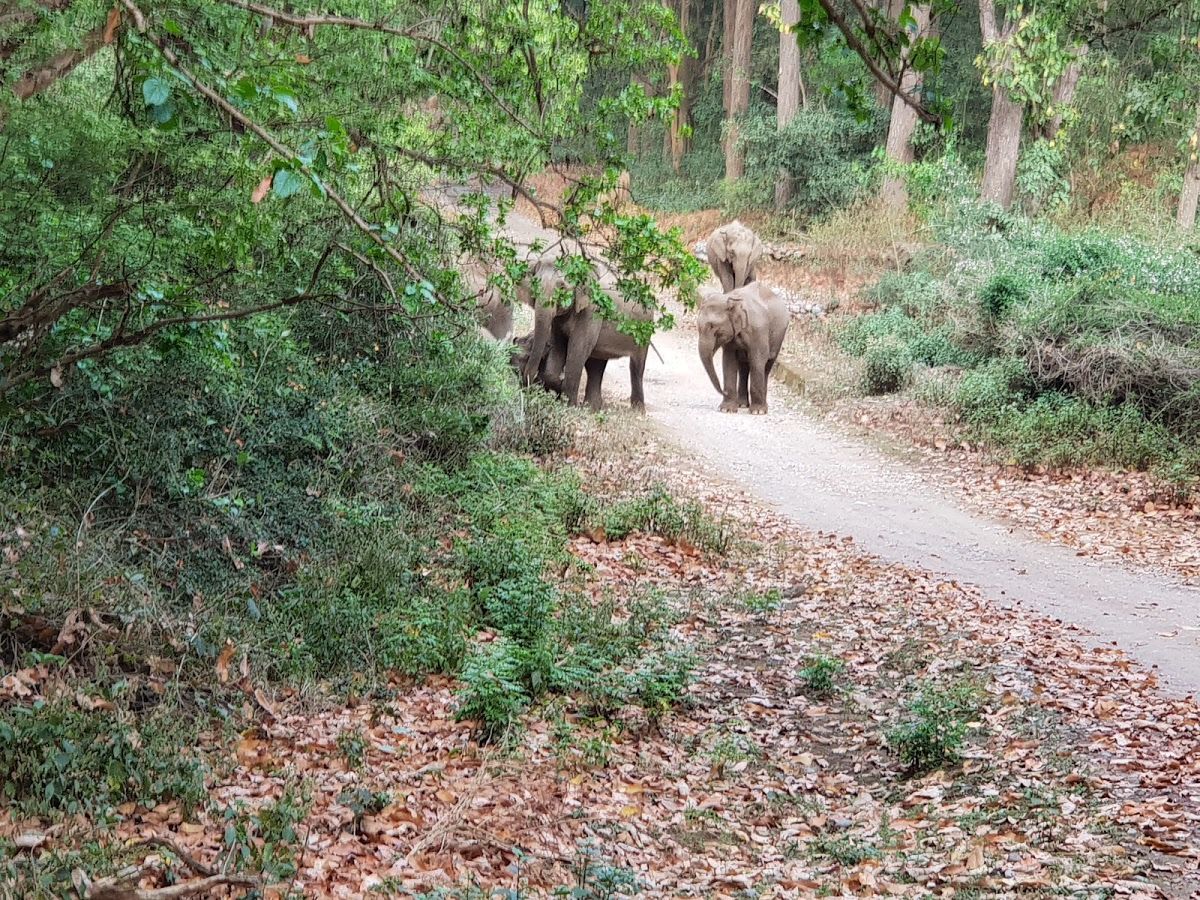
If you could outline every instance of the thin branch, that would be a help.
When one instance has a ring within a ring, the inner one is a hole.
[[[163,329],[177,325],[197,324],[242,318],[296,304],[308,299],[315,299],[316,295],[299,294],[292,297],[257,306],[197,316],[179,316],[162,319],[135,332],[125,333],[118,332],[106,339],[83,350],[64,355],[52,364],[24,372],[0,382],[0,396],[30,381],[47,375],[54,369],[63,369],[80,361],[97,356],[117,348],[136,345]]]
[[[300,160],[298,154],[224,98],[221,94],[197,77],[182,61],[170,46],[158,36],[149,31],[145,15],[133,0],[120,0],[133,19],[137,29],[182,76],[187,79],[198,92],[213,105],[264,141],[274,151],[312,179],[317,180],[310,167]],[[327,184],[320,182],[323,195],[330,199],[346,219],[378,246],[414,280],[421,281],[423,276],[363,218],[340,194]],[[223,2],[237,2],[237,0],[223,0]]]
[[[26,72],[11,88],[18,101],[24,101],[46,90],[104,47],[113,43],[122,16],[114,9],[109,11],[107,21],[93,29],[84,36],[79,47],[61,51],[46,61]]]
[[[467,69],[500,108],[519,125],[535,137],[539,136],[539,132],[505,101],[499,95],[487,77],[468,62],[455,50],[439,38],[411,30],[388,25],[383,22],[373,22],[348,16],[328,15],[305,16],[286,12],[267,5],[249,0],[219,0],[224,4],[271,18],[276,22],[287,24],[310,31],[320,26],[332,26],[373,31],[428,43],[450,56],[460,65]]]
[[[850,48],[861,58],[873,75],[892,95],[900,97],[902,101],[913,109],[921,120],[936,126],[941,124],[942,118],[933,112],[908,92],[903,90],[897,80],[884,70],[872,56],[869,50],[838,8],[833,0],[818,0],[830,21],[839,29]]]

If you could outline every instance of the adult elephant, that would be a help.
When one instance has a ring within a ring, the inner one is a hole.
[[[462,270],[464,281],[468,289],[475,295],[478,306],[477,313],[481,336],[497,342],[504,342],[512,339],[514,319],[513,308],[496,285],[489,283],[488,275],[480,265],[465,265]]]
[[[699,353],[704,367],[717,391],[724,396],[718,410],[736,413],[740,407],[748,406],[752,414],[765,414],[767,410],[767,379],[783,344],[790,320],[787,305],[779,295],[760,282],[724,294],[710,293],[704,299],[698,313]],[[718,349],[722,350],[724,383],[717,377],[713,357]]]
[[[728,293],[755,281],[755,267],[764,252],[763,244],[754,232],[739,221],[735,220],[715,230],[708,239],[705,246],[705,252],[710,265],[721,284],[723,292]]]
[[[648,349],[618,329],[613,321],[602,318],[586,289],[572,289],[552,258],[542,258],[534,265],[529,282],[522,286],[521,296],[534,310],[534,329],[522,373],[525,384],[544,383],[553,388],[556,373],[561,372],[560,391],[573,406],[578,403],[579,386],[585,369],[588,375],[585,401],[594,411],[602,408],[602,378],[609,360],[629,357],[631,388],[631,408],[644,412],[643,376]],[[619,316],[641,321],[650,321],[651,311],[621,298],[611,278],[600,276],[601,286],[613,301]],[[569,304],[563,305],[557,300],[564,291],[572,296]]]

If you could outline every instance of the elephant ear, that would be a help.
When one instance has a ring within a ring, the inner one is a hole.
[[[761,240],[751,232],[752,242],[749,257],[749,267],[751,271],[761,258],[764,252],[764,246]]]
[[[730,324],[735,338],[740,338],[747,328],[749,323],[748,313],[742,298],[732,296],[727,299],[727,305]]]

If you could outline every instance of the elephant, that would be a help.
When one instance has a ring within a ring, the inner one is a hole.
[[[630,359],[631,405],[634,410],[644,411],[643,378],[648,348],[619,330],[614,322],[601,318],[585,290],[575,290],[572,302],[565,307],[556,303],[556,293],[572,290],[552,258],[544,257],[535,263],[531,278],[519,290],[523,301],[534,308],[534,329],[522,375],[525,384],[544,383],[553,388],[557,380],[556,373],[561,372],[560,390],[572,405],[577,405],[579,385],[585,370],[588,376],[585,401],[595,412],[602,408],[602,378],[609,360],[626,357]],[[653,314],[640,305],[626,301],[617,294],[612,279],[601,276],[600,282],[622,316],[647,322]]]
[[[718,408],[722,412],[736,413],[740,407],[748,406],[752,414],[765,414],[767,410],[767,380],[782,346],[790,321],[790,315],[785,301],[766,285],[755,283],[724,294],[708,293],[700,307],[698,317],[699,351],[702,362],[714,386],[724,397]],[[723,351],[724,388],[715,371],[713,358],[717,348]]]
[[[706,242],[705,251],[710,265],[720,282],[724,293],[728,293],[755,281],[755,267],[764,252],[763,244],[754,232],[739,221],[735,220],[715,230]]]
[[[475,264],[466,264],[462,270],[463,280],[469,291],[476,296],[478,303],[477,317],[480,324],[480,334],[483,338],[497,342],[511,341],[513,330],[514,316],[512,307],[498,287],[489,283],[488,277],[481,267]]]

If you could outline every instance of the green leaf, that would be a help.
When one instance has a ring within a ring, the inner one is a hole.
[[[143,96],[147,105],[153,107],[163,106],[170,97],[171,87],[169,83],[163,79],[156,77],[147,78],[142,87]]]
[[[275,175],[273,182],[273,192],[278,198],[285,199],[297,193],[305,185],[305,179],[301,174],[290,169],[280,169]]]

